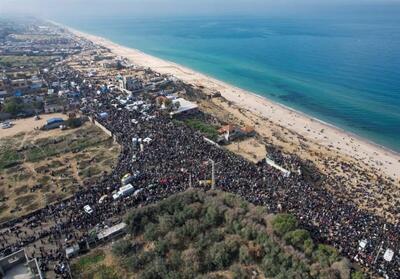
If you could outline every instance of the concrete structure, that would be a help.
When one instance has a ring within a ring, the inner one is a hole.
[[[11,83],[12,88],[17,89],[25,88],[28,87],[28,83],[26,79],[15,79],[17,80],[12,80]]]
[[[119,84],[119,88],[127,90],[132,91],[138,90],[143,88],[143,86],[141,82],[137,79],[133,77],[126,77],[124,76],[123,78],[118,80]]]
[[[42,279],[43,277],[39,267],[36,259],[28,259],[27,254],[26,256],[25,250],[20,250],[10,255],[0,259],[0,278],[7,279],[17,278],[20,279]]]
[[[243,128],[236,125],[230,124],[229,124],[222,127],[218,130],[219,135],[218,142],[221,143],[227,143],[234,140],[241,138],[254,136],[255,135],[255,131],[253,127],[249,126],[247,126]]]
[[[284,176],[285,177],[289,177],[291,173],[290,171],[285,169],[282,167],[278,165],[272,160],[268,158],[266,158],[266,163],[272,167],[282,172]]]
[[[47,113],[63,112],[64,110],[64,106],[60,104],[51,104],[45,103],[44,108],[44,112]]]
[[[184,115],[196,113],[198,112],[198,108],[197,104],[194,103],[182,98],[172,99],[172,104],[175,108],[171,113],[170,111],[170,116],[173,117],[179,115],[186,114]]]

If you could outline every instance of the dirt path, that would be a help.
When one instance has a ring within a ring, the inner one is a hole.
[[[72,160],[70,163],[72,172],[72,176],[76,179],[81,186],[84,186],[83,181],[79,175],[79,171],[77,162],[76,160]]]

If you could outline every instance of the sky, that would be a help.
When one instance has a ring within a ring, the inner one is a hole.
[[[342,13],[350,10],[354,10],[363,13],[364,10],[372,10],[377,11],[374,7],[391,10],[394,5],[397,12],[400,5],[400,0],[0,0],[0,14],[19,13],[53,18],[59,16],[89,16],[126,15],[160,16],[177,15],[223,15],[227,14],[234,15],[246,15],[250,14],[259,15],[288,15],[322,13]]]

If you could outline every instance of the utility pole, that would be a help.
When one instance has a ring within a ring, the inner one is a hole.
[[[378,258],[379,254],[380,255],[382,247],[384,242],[382,241],[379,248],[376,256],[374,260],[374,263],[375,265]]]
[[[192,183],[191,172],[189,175],[189,188],[192,188]]]
[[[214,190],[215,188],[215,161],[211,159],[210,160],[212,167],[212,176],[211,189]]]

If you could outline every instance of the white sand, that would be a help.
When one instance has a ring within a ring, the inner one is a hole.
[[[223,97],[239,106],[247,109],[259,116],[265,117],[274,122],[305,137],[310,142],[314,142],[338,151],[345,155],[355,158],[395,179],[400,179],[400,154],[372,143],[366,140],[349,133],[297,111],[292,110],[286,107],[272,101],[231,85],[172,62],[160,59],[146,54],[138,50],[121,46],[101,37],[96,36],[69,29],[72,32],[79,36],[83,37],[109,49],[116,55],[128,58],[131,62],[139,66],[149,67],[158,72],[164,74],[171,74],[188,83],[199,86],[203,86],[209,90],[220,91]]]

